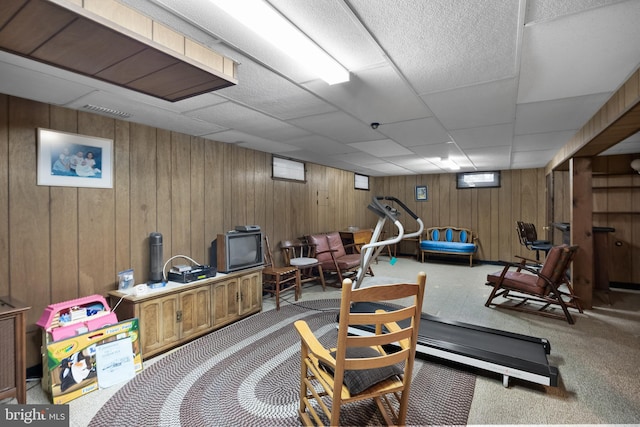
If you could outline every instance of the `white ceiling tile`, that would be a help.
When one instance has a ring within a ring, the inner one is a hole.
[[[433,117],[429,117],[414,120],[410,120],[393,123],[383,123],[379,126],[378,131],[402,145],[406,147],[411,147],[441,143],[450,141],[451,137],[441,124]]]
[[[411,154],[411,151],[393,141],[388,139],[384,140],[367,141],[347,144],[350,146],[358,149],[366,153],[370,153],[374,156],[380,157],[399,156],[397,155]]]
[[[371,129],[369,125],[362,122],[343,112],[330,113],[290,120],[289,123],[316,134],[321,135],[339,142],[346,143],[379,139],[383,138],[380,134]]]
[[[422,96],[430,109],[445,127],[450,130],[485,126],[512,122],[515,116],[516,82],[513,78],[479,85],[464,87],[448,91],[424,95]]]
[[[516,114],[515,133],[516,135],[568,130],[576,130],[583,126],[598,110],[610,96],[610,94],[595,94],[579,97],[553,100],[533,103],[519,104],[516,109]]]
[[[575,135],[575,131],[561,131],[557,132],[553,132],[532,134],[518,135],[514,137],[513,148],[514,152],[528,151],[552,149],[564,145]]]
[[[518,95],[518,103],[526,103],[561,98],[567,98],[596,93],[608,93],[613,91],[637,68],[640,55],[640,1],[628,1],[603,8],[591,9],[584,12],[537,24],[526,26],[524,30],[520,79]]]
[[[451,131],[454,140],[458,146],[464,150],[471,148],[475,148],[501,146],[511,146],[513,142],[513,123],[500,125],[488,126]]]
[[[335,111],[336,108],[327,103],[314,94],[273,73],[266,73],[257,66],[249,67],[244,65],[240,84],[217,91],[224,97],[283,120]]]
[[[403,7],[396,7],[394,3],[365,0],[350,0],[357,14],[362,17],[392,61],[399,67],[415,89],[421,94],[510,77],[516,75],[516,44],[514,40],[518,32],[519,2],[510,0],[497,0],[479,3],[466,0],[415,0],[403,2]]]
[[[354,73],[348,85],[343,84],[330,86],[318,81],[311,82],[305,86],[320,96],[333,104],[338,105],[344,110],[366,123],[376,122],[381,123],[392,123],[401,120],[408,120],[431,116],[432,114],[425,104],[403,80],[391,66],[387,65],[364,70]]]
[[[518,165],[514,167],[517,169],[536,168],[540,164],[545,164],[549,162],[553,157],[556,153],[557,150],[539,150],[541,151],[514,152],[512,158],[512,165]]]

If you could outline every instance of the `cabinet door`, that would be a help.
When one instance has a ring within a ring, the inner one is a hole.
[[[175,343],[179,338],[180,334],[176,316],[179,309],[179,297],[174,295],[166,297],[155,299],[141,303],[140,308],[140,330],[143,355],[168,345]]]
[[[180,338],[187,338],[200,332],[209,329],[211,325],[210,312],[211,294],[209,286],[204,286],[199,288],[180,293],[180,310],[181,316],[180,321]]]
[[[250,312],[260,311],[262,307],[262,290],[261,273],[257,272],[240,277],[240,301],[239,314],[243,315]]]
[[[239,308],[238,300],[239,296],[238,287],[238,280],[234,278],[226,281],[214,284],[211,295],[213,312],[213,327],[218,326],[232,321],[238,318]]]

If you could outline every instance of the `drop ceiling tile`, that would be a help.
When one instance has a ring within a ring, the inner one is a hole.
[[[451,137],[438,121],[433,117],[428,117],[414,120],[410,120],[393,123],[382,123],[378,129],[378,131],[393,140],[406,147],[413,147],[423,145],[428,145],[450,141]]]
[[[516,108],[515,135],[571,130],[575,131],[582,127],[599,109],[610,96],[610,93],[604,94],[595,94],[572,98],[558,99],[540,102],[520,104]]]
[[[370,154],[359,151],[356,152],[343,154],[339,156],[341,160],[349,163],[361,166],[366,166],[385,162],[385,160]]]
[[[629,43],[629,40],[640,40],[640,1],[626,1],[603,8],[591,9],[580,13],[524,27],[521,68],[518,95],[518,103],[528,103],[552,99],[582,96],[587,94],[612,92],[637,68],[640,55],[640,43]]]
[[[286,143],[308,151],[325,155],[337,154],[341,155],[347,153],[351,153],[358,152],[358,150],[346,144],[343,144],[325,137],[317,135],[309,135],[307,136],[288,141]]]
[[[300,137],[308,134],[308,132],[284,122],[252,109],[232,102],[227,102],[188,112],[186,115],[227,128],[231,128],[246,133],[264,138],[283,141]]]
[[[541,164],[547,164],[553,157],[556,153],[558,151],[553,149],[551,150],[545,150],[522,152],[514,152],[513,154],[511,167],[515,169],[537,168]]]
[[[348,144],[350,146],[358,149],[366,153],[368,153],[374,156],[381,157],[395,156],[407,154],[411,154],[411,151],[391,140],[380,140],[360,142]]]
[[[461,155],[461,151],[459,149],[456,144],[448,143],[441,143],[439,144],[428,145],[422,146],[412,147],[412,151],[416,152],[416,155],[420,156],[424,158],[430,159],[438,157],[444,159]]]
[[[475,148],[501,146],[511,146],[513,142],[513,124],[508,124],[471,128],[451,131],[451,135],[458,146],[464,150],[468,148]]]
[[[507,79],[489,83],[466,87],[422,96],[430,109],[447,130],[452,130],[508,123],[512,122],[515,116],[516,84],[516,79]]]
[[[383,136],[371,129],[369,125],[362,122],[343,112],[334,112],[330,113],[290,120],[289,123],[315,134],[321,135],[339,142],[346,143],[382,139]]]
[[[14,61],[8,57],[14,56],[0,51],[0,93],[17,96],[57,105],[64,105],[77,98],[92,92],[95,89],[89,85],[84,85],[78,82],[35,71],[5,62],[5,58],[11,61]]]
[[[312,93],[303,89],[278,75],[267,71],[260,67],[250,64],[244,64],[242,68],[241,83],[235,86],[224,89],[219,93],[224,97],[283,120],[331,112],[337,109]]]
[[[424,103],[393,68],[387,65],[364,70],[353,73],[349,83],[330,86],[318,81],[310,82],[305,86],[323,98],[366,123],[376,122],[381,123],[390,123],[432,116],[431,112]]]
[[[513,148],[513,152],[553,149],[563,146],[575,135],[575,131],[561,131],[559,132],[537,133],[536,134],[518,135],[514,137]]]
[[[621,1],[619,0],[565,0],[561,1],[555,0],[528,0],[525,24],[527,24],[538,21],[544,21],[554,19],[565,15],[569,15],[580,12],[585,10],[609,5]]]
[[[469,149],[464,152],[468,157],[469,160],[477,170],[497,170],[510,169],[511,163],[511,151],[509,148],[501,147],[486,147],[479,149]]]
[[[402,1],[402,7],[384,7],[390,3],[379,2],[372,6],[370,0],[351,0],[351,4],[392,60],[402,71],[417,92],[421,94],[510,77],[516,75],[516,45],[514,41],[518,33],[519,11],[519,1],[498,1],[478,3],[465,0],[422,0]]]
[[[334,58],[349,70],[359,70],[385,62],[384,55],[363,26],[358,25],[355,17],[343,0],[325,0],[320,2],[292,0],[270,0],[271,4],[288,18],[306,34],[312,39],[317,41],[320,46]]]

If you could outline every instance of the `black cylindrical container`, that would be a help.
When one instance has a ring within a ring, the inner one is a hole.
[[[163,272],[162,270],[163,266],[162,233],[153,232],[149,234],[150,257],[150,282],[161,282],[163,279]]]

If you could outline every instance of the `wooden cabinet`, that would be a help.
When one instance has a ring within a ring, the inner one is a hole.
[[[26,404],[26,331],[25,314],[30,308],[9,297],[0,297],[0,399],[15,397],[19,404]]]
[[[135,317],[139,319],[143,358],[148,358],[244,317],[262,311],[261,267],[228,274],[220,273],[215,277],[186,284],[170,283],[164,288],[150,290],[146,295],[136,296],[116,291],[110,292],[110,305],[114,307],[119,320]]]
[[[262,302],[262,293],[261,272],[259,271],[253,273],[234,277],[219,283],[213,284],[211,303],[213,310],[213,327],[219,327],[261,310]]]
[[[248,314],[261,310],[262,300],[262,276],[261,272],[256,272],[252,274],[241,276],[239,279],[240,286],[239,311],[239,315],[243,317]]]

